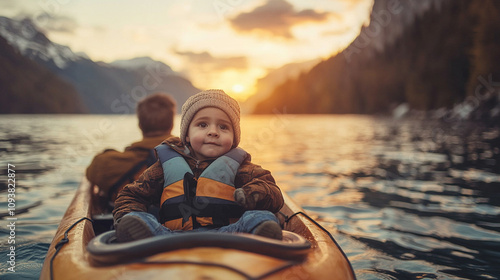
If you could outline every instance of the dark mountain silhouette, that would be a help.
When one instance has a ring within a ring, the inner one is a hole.
[[[257,89],[255,94],[249,97],[246,101],[241,104],[242,105],[241,109],[245,112],[249,112],[253,111],[256,105],[263,100],[269,97],[274,88],[289,79],[294,79],[298,77],[302,72],[307,72],[322,59],[318,59],[308,60],[310,61],[297,62],[286,64],[278,68],[269,70],[267,74],[261,78],[258,79],[255,84],[256,89]]]
[[[69,84],[45,68],[25,57],[10,45],[7,42],[4,38],[0,36],[0,113],[5,114],[48,113],[84,113],[86,110],[75,89]]]
[[[170,94],[177,100],[179,111],[181,106],[189,96],[199,91],[186,79],[176,73],[164,63],[147,58],[140,58],[129,61],[118,61],[114,65],[101,62],[95,62],[84,55],[74,54],[70,48],[51,42],[29,19],[15,20],[0,16],[0,36],[2,36],[23,55],[44,67],[73,86],[86,107],[89,113],[111,114],[116,113],[133,113],[137,102],[147,95],[156,92],[165,92]]]
[[[309,72],[295,79],[287,81],[276,88],[268,99],[258,104],[255,113],[271,113],[276,109],[280,110],[286,106],[286,113],[354,113],[365,114],[388,113],[399,104],[406,103],[410,109],[427,111],[442,108],[450,108],[468,98],[482,99],[489,98],[486,93],[499,92],[490,85],[485,85],[485,81],[500,81],[500,67],[498,63],[500,56],[500,2],[491,0],[487,1],[448,0],[438,1],[401,1],[375,0],[370,25],[363,28],[358,38],[342,52],[320,63]],[[391,3],[400,2],[401,6],[396,9]]]
[[[69,62],[66,68],[62,69],[52,67],[49,65],[50,69],[74,85],[84,101],[88,106],[91,113],[131,113],[135,112],[135,106],[138,101],[147,95],[156,92],[165,92],[171,94],[179,104],[178,109],[180,110],[180,105],[184,103],[189,96],[199,91],[186,79],[171,72],[169,67],[162,63],[157,61],[147,65],[135,69],[119,68],[103,63],[97,63],[87,59],[83,59],[73,62]]]

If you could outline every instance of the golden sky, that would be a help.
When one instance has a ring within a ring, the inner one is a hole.
[[[289,63],[329,57],[346,47],[358,34],[362,24],[367,23],[373,0],[167,0],[1,0],[0,5],[0,14],[9,17],[29,16],[43,29],[52,41],[69,47],[75,52],[84,52],[95,61],[111,62],[115,60],[146,56],[163,62],[187,77],[200,89],[221,88],[241,101],[255,92],[255,80],[266,75],[268,71]]]

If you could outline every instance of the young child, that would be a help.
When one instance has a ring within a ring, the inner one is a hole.
[[[250,162],[251,156],[238,146],[240,139],[240,110],[238,102],[220,90],[206,90],[190,97],[182,107],[180,138],[171,137],[155,148],[158,156],[158,161],[145,171],[138,180],[124,187],[120,192],[115,202],[114,217],[118,242],[124,242],[181,231],[200,231],[215,230],[219,232],[245,232],[277,239],[282,239],[282,232],[274,213],[278,212],[283,205],[283,197],[270,172]],[[161,207],[158,220],[152,215],[146,212],[149,205],[157,203],[159,199]]]

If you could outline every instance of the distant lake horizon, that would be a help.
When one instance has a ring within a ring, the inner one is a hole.
[[[500,279],[500,192],[499,154],[500,150],[500,127],[467,122],[441,122],[433,120],[402,119],[365,115],[295,115],[287,114],[253,115],[244,114],[241,119],[242,139],[240,146],[252,155],[252,161],[271,171],[279,186],[332,234],[351,261],[358,279]],[[0,279],[38,279],[50,242],[85,173],[85,169],[96,154],[107,148],[122,150],[133,142],[142,139],[135,115],[121,115],[56,114],[52,115],[0,115],[0,225]],[[14,165],[16,174],[16,272],[8,272],[8,257],[8,167],[9,163]],[[177,115],[173,134],[178,135],[180,119]]]

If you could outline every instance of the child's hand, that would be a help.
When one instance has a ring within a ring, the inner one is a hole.
[[[256,206],[256,202],[259,198],[259,194],[257,193],[251,194],[247,196],[242,188],[239,188],[234,191],[234,198],[237,203],[241,206],[248,210],[254,210]]]

